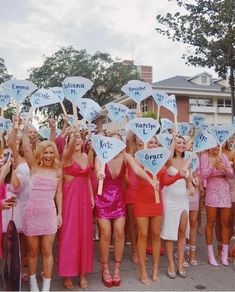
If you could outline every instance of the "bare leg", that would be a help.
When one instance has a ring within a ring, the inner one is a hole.
[[[148,285],[150,284],[150,281],[147,274],[146,266],[145,262],[146,256],[146,250],[148,234],[149,220],[149,218],[147,217],[137,217],[136,219],[138,231],[137,247],[137,251],[139,260],[139,266],[140,280],[143,284]]]
[[[132,252],[132,261],[136,264],[140,263],[139,262],[137,252],[136,242],[137,240],[137,229],[136,220],[133,211],[133,204],[127,204],[128,219],[128,223],[129,237],[131,242]]]
[[[216,217],[217,209],[212,207],[206,207],[207,220],[206,225],[205,231],[206,235],[206,241],[207,245],[212,245],[213,243],[213,231],[214,225],[216,221]]]
[[[160,281],[159,274],[159,268],[160,252],[161,244],[160,233],[160,229],[162,222],[162,216],[157,216],[159,217],[151,217],[150,220],[151,237],[152,241],[152,246],[153,264],[153,273],[152,278],[154,282],[158,282]]]
[[[191,247],[190,250],[190,262],[193,263],[197,264],[196,255],[196,239],[197,223],[198,211],[191,211],[189,212],[190,230],[189,243]]]
[[[39,245],[40,241],[39,236],[27,236],[26,238],[28,246],[28,255],[29,273],[31,275],[35,275],[37,271],[37,263],[38,259]]]
[[[173,241],[169,240],[165,240],[165,249],[168,262],[168,273],[172,273],[173,274],[175,273],[175,269],[173,253]]]
[[[177,246],[178,252],[178,268],[179,272],[184,273],[184,265],[183,267],[184,259],[184,253],[186,241],[186,233],[188,221],[188,215],[186,211],[183,211],[181,215],[180,222],[179,221],[178,238]]]
[[[43,235],[41,239],[41,243],[42,259],[42,266],[44,278],[46,278],[51,279],[53,270],[53,245],[55,238],[55,234],[51,235]]]

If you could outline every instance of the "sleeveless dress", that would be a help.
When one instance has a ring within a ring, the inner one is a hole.
[[[209,207],[220,208],[231,208],[232,204],[231,203],[231,197],[229,184],[228,180],[233,178],[234,174],[231,166],[229,163],[227,156],[223,154],[222,157],[224,163],[227,169],[226,175],[224,171],[215,169],[210,163],[209,159],[208,154],[204,154],[201,158],[201,170],[203,178],[207,179],[206,192],[205,201],[205,205]]]
[[[97,218],[110,219],[114,219],[126,216],[125,215],[125,206],[124,189],[122,183],[125,175],[126,167],[124,161],[123,162],[119,174],[116,178],[112,178],[111,174],[109,170],[108,164],[106,162],[105,169],[105,176],[103,184],[103,190],[102,195],[96,195],[95,203],[96,205],[96,214]]]
[[[161,238],[165,240],[178,240],[178,229],[181,215],[184,210],[189,214],[189,201],[186,186],[186,182],[183,178],[178,180],[169,186],[164,187],[162,192],[163,194],[163,203],[164,209],[163,222],[161,230]],[[178,170],[172,166],[168,168],[168,174],[173,176],[177,174]],[[189,232],[187,229],[187,236]]]
[[[56,193],[58,182],[58,178],[49,178],[35,174],[31,175],[31,187],[30,198],[25,208],[23,216],[23,233],[27,236],[37,236],[55,234],[57,231],[57,215],[55,203],[54,198]]]
[[[63,184],[63,202],[62,213],[63,223],[59,231],[58,267],[58,275],[65,277],[69,277],[86,274],[93,271],[94,250],[93,235],[93,218],[89,180],[91,169],[88,165],[84,170],[76,161],[70,166],[63,168],[63,173],[74,178],[69,182]]]
[[[128,204],[133,204],[135,199],[137,187],[137,177],[135,173],[129,165],[127,166],[128,176],[129,183],[128,185],[125,189],[124,191],[125,197],[125,203]]]
[[[28,165],[27,162],[23,162],[16,167],[15,172],[18,179],[19,179],[20,185],[18,188],[14,188],[11,184],[7,186],[7,191],[6,198],[9,198],[13,196],[11,195],[16,195],[16,205],[14,208],[14,218],[13,218],[16,225],[17,230],[20,234],[23,230],[23,216],[26,205],[30,197],[30,170]],[[6,232],[7,229],[8,223],[11,219],[12,215],[12,213],[11,209],[9,209],[4,211],[3,216],[3,232]]]
[[[5,210],[2,211],[2,201],[5,199],[6,195],[6,187],[5,183],[1,183],[3,184],[0,184],[0,258],[2,258],[2,214]]]
[[[134,202],[134,215],[137,217],[149,217],[162,216],[163,214],[162,188],[166,185],[170,185],[171,184],[180,178],[181,178],[181,176],[179,172],[174,176],[172,177],[168,176],[165,166],[159,172],[157,175],[157,178],[160,184],[159,186],[159,190],[158,190],[160,202],[157,205],[155,198],[155,192],[153,186],[149,184],[149,182],[144,179],[137,177],[137,188],[135,197]],[[153,177],[151,173],[147,171],[146,171],[148,175],[152,178]]]

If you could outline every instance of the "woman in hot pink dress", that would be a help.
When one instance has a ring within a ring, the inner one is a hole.
[[[71,277],[78,276],[80,277],[80,287],[85,289],[88,285],[86,274],[92,272],[93,268],[94,251],[93,238],[93,217],[92,208],[94,204],[93,195],[90,179],[91,168],[88,164],[88,159],[87,154],[81,152],[82,144],[82,140],[78,131],[76,130],[70,134],[67,145],[62,156],[62,161],[64,177],[63,192],[63,209],[62,213],[63,221],[64,222],[59,234],[58,270],[58,274],[64,277],[64,286],[69,289],[73,288],[73,283]]]
[[[213,230],[216,220],[217,212],[219,212],[220,224],[221,226],[222,244],[221,260],[224,265],[228,265],[228,250],[230,238],[230,223],[229,225],[231,210],[231,200],[229,184],[228,180],[233,178],[233,171],[227,157],[223,153],[220,157],[218,147],[210,149],[208,154],[204,154],[201,158],[201,173],[203,178],[207,179],[206,192],[205,202],[207,215],[206,232],[206,239],[208,251],[208,259],[210,264],[214,266],[219,266],[215,259],[214,255],[212,242],[213,238]]]

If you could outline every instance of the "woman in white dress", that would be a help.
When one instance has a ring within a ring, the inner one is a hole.
[[[186,232],[188,223],[189,207],[189,202],[185,178],[183,178],[178,180],[170,186],[164,187],[162,192],[163,196],[163,206],[164,210],[163,215],[163,222],[161,232],[161,238],[165,240],[165,248],[168,261],[168,276],[173,279],[176,275],[174,263],[173,248],[173,241],[177,241],[178,257],[178,272],[179,276],[185,278],[186,276],[185,270],[183,265],[184,261],[184,252],[186,240]],[[183,137],[179,136],[176,141],[175,149],[173,158],[168,162],[168,174],[173,176],[180,170],[184,169],[185,165],[184,155],[185,147],[185,141]]]

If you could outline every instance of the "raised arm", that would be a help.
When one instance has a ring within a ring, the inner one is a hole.
[[[70,139],[67,146],[64,150],[62,157],[63,160],[66,161],[70,161],[72,157],[76,150],[76,141],[78,136],[80,135],[78,129],[74,129],[72,133],[71,131],[70,138]]]
[[[149,182],[155,189],[156,187],[156,186],[151,178],[146,172],[145,170],[138,165],[133,157],[129,154],[125,152],[124,153],[124,158],[126,163],[128,163],[137,176],[141,177],[142,178]]]
[[[26,125],[23,130],[22,141],[23,142],[23,146],[24,156],[31,170],[35,165],[36,167],[36,162],[35,164],[33,153],[30,144],[30,139],[28,135],[28,128]]]
[[[9,147],[10,148],[11,148],[16,165],[17,163],[17,162],[19,155],[16,142],[17,136],[18,128],[15,127],[16,123],[18,123],[18,117],[14,116],[13,117],[13,126],[8,137],[7,143]]]
[[[49,118],[48,121],[50,128],[50,132],[49,141],[51,141],[55,143],[56,139],[56,123],[54,119],[53,118]]]

